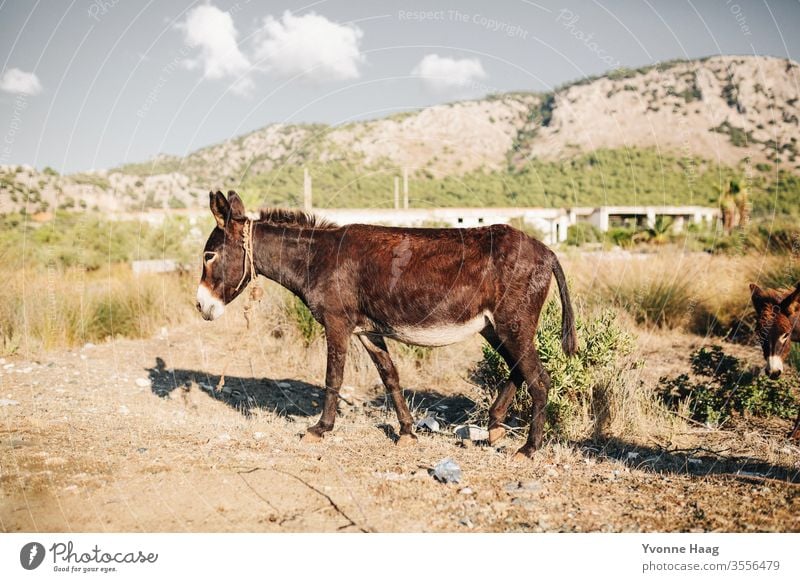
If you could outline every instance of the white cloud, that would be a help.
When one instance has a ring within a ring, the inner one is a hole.
[[[311,80],[341,80],[354,79],[360,76],[359,67],[365,60],[359,46],[364,31],[355,26],[337,24],[320,15],[311,12],[302,16],[295,16],[286,10],[280,20],[268,15],[256,40],[256,57],[266,69],[279,75],[287,77],[308,73]]]
[[[198,47],[200,51],[199,58],[183,63],[191,70],[202,67],[204,78],[211,80],[230,78],[235,79],[231,87],[236,94],[248,94],[254,86],[249,74],[251,67],[250,61],[239,49],[237,41],[237,32],[230,14],[219,9],[212,5],[202,5],[193,9],[188,15],[186,21],[179,26],[184,33],[187,44]]]
[[[428,54],[412,69],[411,74],[420,77],[425,85],[432,90],[442,92],[467,89],[476,84],[487,76],[480,61],[476,58],[455,59],[448,57],[441,57],[436,54]]]
[[[28,73],[16,68],[9,68],[4,74],[0,82],[0,90],[10,93],[29,95],[31,96],[39,94],[42,90],[42,86],[38,78],[35,73]]]

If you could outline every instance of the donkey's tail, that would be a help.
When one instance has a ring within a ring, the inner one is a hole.
[[[553,272],[558,286],[562,311],[562,349],[566,355],[571,356],[577,353],[577,335],[575,327],[575,319],[565,276],[561,266],[557,258],[554,258]]]

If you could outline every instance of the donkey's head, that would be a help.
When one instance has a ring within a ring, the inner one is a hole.
[[[750,284],[751,296],[757,315],[757,325],[756,329],[766,362],[765,372],[773,379],[779,377],[783,370],[784,362],[790,352],[794,322],[800,296],[800,282],[797,287],[788,294],[772,290],[763,290],[754,284]]]
[[[224,313],[225,305],[229,303],[241,293],[253,275],[248,266],[244,243],[244,232],[248,224],[242,199],[235,192],[229,191],[227,200],[220,191],[209,193],[211,211],[216,221],[216,226],[210,235],[204,247],[202,274],[197,293],[197,307],[205,320],[214,320]]]

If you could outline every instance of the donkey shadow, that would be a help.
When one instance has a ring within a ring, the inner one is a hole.
[[[716,451],[705,447],[694,447],[685,449],[669,450],[657,447],[637,445],[617,438],[608,438],[582,441],[575,443],[585,457],[594,458],[598,460],[615,460],[632,469],[661,474],[687,475],[697,477],[719,476],[747,482],[760,483],[772,480],[795,484],[800,484],[800,468],[771,463],[755,457],[726,454],[725,450]]]
[[[223,402],[248,418],[255,409],[269,410],[281,416],[294,416],[309,417],[319,414],[324,400],[324,389],[319,386],[292,379],[279,379],[244,377],[227,375],[216,375],[200,370],[168,368],[163,358],[157,357],[154,367],[146,369],[151,385],[151,392],[161,398],[169,398],[177,391],[187,391],[196,386],[211,398]]]
[[[187,392],[195,386],[211,398],[224,403],[248,418],[255,409],[267,410],[284,417],[311,417],[321,413],[325,395],[324,387],[293,379],[285,378],[279,379],[218,375],[199,370],[168,368],[163,358],[157,357],[154,367],[146,369],[151,385],[151,392],[161,398],[169,398],[176,392]],[[417,417],[426,412],[447,424],[465,423],[475,406],[474,401],[462,395],[443,395],[433,391],[420,391],[404,390],[404,396]],[[367,408],[395,411],[388,395],[382,394],[363,402]]]

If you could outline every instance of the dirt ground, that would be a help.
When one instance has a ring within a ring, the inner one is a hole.
[[[668,436],[635,443],[620,439],[547,444],[532,462],[511,459],[522,438],[510,435],[497,446],[459,442],[449,429],[464,419],[481,394],[468,380],[468,365],[479,358],[479,341],[437,350],[421,372],[405,361],[399,371],[416,417],[431,409],[448,425],[443,433],[421,434],[416,448],[394,446],[396,418],[377,384],[377,375],[358,346],[348,368],[339,418],[334,432],[317,445],[301,444],[300,435],[314,422],[322,404],[323,344],[318,340],[308,350],[294,349],[275,331],[248,331],[234,313],[219,321],[166,330],[148,340],[123,340],[44,354],[36,359],[7,358],[0,365],[0,529],[7,531],[159,531],[180,532],[239,531],[498,532],[545,531],[800,531],[800,449],[784,440],[790,422],[744,422],[715,431],[690,423]],[[678,333],[641,335],[638,341],[647,381],[687,368],[686,357],[703,339]],[[462,469],[461,483],[440,484],[430,474],[431,467],[450,456]],[[732,346],[743,354],[758,356],[754,348]]]

